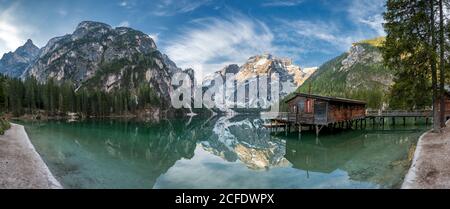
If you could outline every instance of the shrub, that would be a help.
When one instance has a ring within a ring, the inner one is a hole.
[[[11,126],[10,124],[6,119],[0,118],[0,135],[3,135],[5,131],[9,129]]]

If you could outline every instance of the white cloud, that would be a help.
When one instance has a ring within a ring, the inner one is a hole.
[[[274,36],[267,26],[258,20],[250,19],[239,14],[236,14],[226,19],[209,18],[197,20],[193,23],[196,27],[191,27],[184,30],[175,40],[171,40],[164,48],[168,55],[182,68],[192,68],[196,70],[196,75],[200,80],[207,75],[223,68],[225,65],[234,63],[239,64],[244,63],[247,58],[257,54],[274,50],[272,43]]]
[[[341,51],[347,51],[353,43],[366,39],[386,35],[382,25],[384,21],[382,13],[385,9],[385,0],[351,0],[350,4],[334,8],[339,12],[344,12],[343,15],[347,15],[348,21],[343,21],[339,19],[323,20],[314,20],[298,19],[294,20],[278,19],[279,25],[275,30],[278,40],[282,40],[290,45],[277,48],[282,49],[281,53],[285,53],[289,55],[297,56],[302,53],[318,52],[324,54],[331,54],[336,53],[336,50]]]
[[[131,24],[127,21],[121,21],[123,22],[119,23],[118,27],[129,27],[130,25]]]
[[[359,40],[361,37],[356,34],[350,35],[343,33],[342,29],[336,24],[332,22],[313,21],[299,20],[290,21],[286,20],[278,20],[282,24],[278,30],[280,38],[285,37],[283,40],[289,42],[297,44],[295,45],[300,45],[304,47],[304,50],[320,50],[320,48],[313,43],[318,41],[323,43],[324,42],[333,46],[340,50],[347,50],[351,45],[353,43]]]
[[[177,14],[191,12],[204,5],[211,3],[211,0],[161,0],[160,2],[156,4],[155,8],[152,12],[152,14],[159,16],[171,16]]]
[[[68,15],[68,11],[64,9],[58,9],[57,12],[60,16],[64,17]]]
[[[149,37],[152,38],[155,43],[158,44],[159,36],[159,34],[157,33],[151,33],[147,35],[151,36]]]
[[[382,14],[385,10],[385,0],[353,0],[348,9],[349,18],[357,24],[362,24],[363,27],[367,27],[367,26],[377,33],[378,36],[384,36],[385,32],[383,27],[384,19]]]
[[[266,0],[266,1],[262,3],[262,6],[267,7],[283,7],[296,6],[302,3],[303,3],[304,0]]]
[[[14,18],[13,14],[15,13],[15,6],[12,6],[0,12],[0,58],[3,53],[13,51],[23,44],[27,38],[26,37],[26,25],[22,24],[18,24]]]
[[[134,0],[123,0],[119,2],[118,5],[123,8],[128,9],[134,9],[132,8],[136,7],[137,2]]]

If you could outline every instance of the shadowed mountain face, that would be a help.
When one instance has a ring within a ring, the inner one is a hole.
[[[23,46],[19,47],[16,51],[7,53],[3,55],[3,56],[0,60],[0,73],[10,77],[17,77],[21,76],[28,66],[35,60],[39,53],[39,48],[33,44],[32,40],[28,40]]]

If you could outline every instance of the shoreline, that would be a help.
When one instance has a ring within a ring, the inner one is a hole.
[[[443,129],[441,134],[435,133],[430,130],[424,133],[418,140],[412,163],[400,189],[450,189],[450,166],[448,166],[450,163],[450,140],[450,126]],[[445,124],[449,125],[450,121]]]
[[[6,131],[4,135],[0,136],[0,189],[61,189],[63,188],[53,175],[31,142],[23,126],[17,124],[11,123],[11,128]]]

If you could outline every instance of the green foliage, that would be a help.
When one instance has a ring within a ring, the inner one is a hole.
[[[109,92],[105,92],[99,89],[80,88],[77,92],[71,82],[58,83],[51,79],[45,83],[39,83],[35,78],[30,78],[23,81],[0,76],[0,113],[11,113],[15,116],[19,116],[25,114],[31,114],[42,110],[51,115],[63,114],[69,112],[76,112],[88,116],[99,116],[120,115],[139,111],[155,107],[160,107],[162,103],[160,97],[155,90],[148,84],[143,83],[135,90],[130,91],[126,88],[116,89]]]
[[[349,69],[341,70],[343,60],[350,54],[345,53],[340,56],[324,64],[297,90],[297,92],[317,94],[319,95],[328,96],[348,98],[362,100],[367,102],[369,108],[378,109],[382,108],[383,104],[388,102],[388,99],[387,95],[389,87],[381,81],[392,79],[392,73],[381,63],[373,61],[369,61],[365,63],[358,63],[350,67]],[[380,53],[378,48],[375,47],[370,44],[373,41],[366,41],[369,43],[360,43],[366,53],[370,54],[375,53]]]
[[[431,23],[431,1],[425,0],[410,1],[408,0],[387,0],[387,11],[384,16],[386,23],[384,26],[387,34],[386,41],[382,49],[385,65],[392,69],[396,77],[395,84],[390,91],[391,103],[392,108],[413,109],[422,109],[426,107],[430,107],[432,103],[432,96],[436,89],[433,90],[431,78],[434,77],[436,82],[436,67],[431,66],[441,65],[437,61],[437,48],[431,41],[431,37],[436,37],[437,30]],[[436,33],[432,33],[432,28],[435,28]]]
[[[10,123],[5,119],[4,118],[0,118],[0,135],[3,135],[7,129],[8,130],[11,126]]]
[[[360,42],[357,43],[362,44],[366,44],[370,45],[374,47],[379,47],[377,48],[384,46],[385,40],[386,42],[386,37],[382,36],[384,37],[378,37],[373,39],[365,40],[364,40]]]

